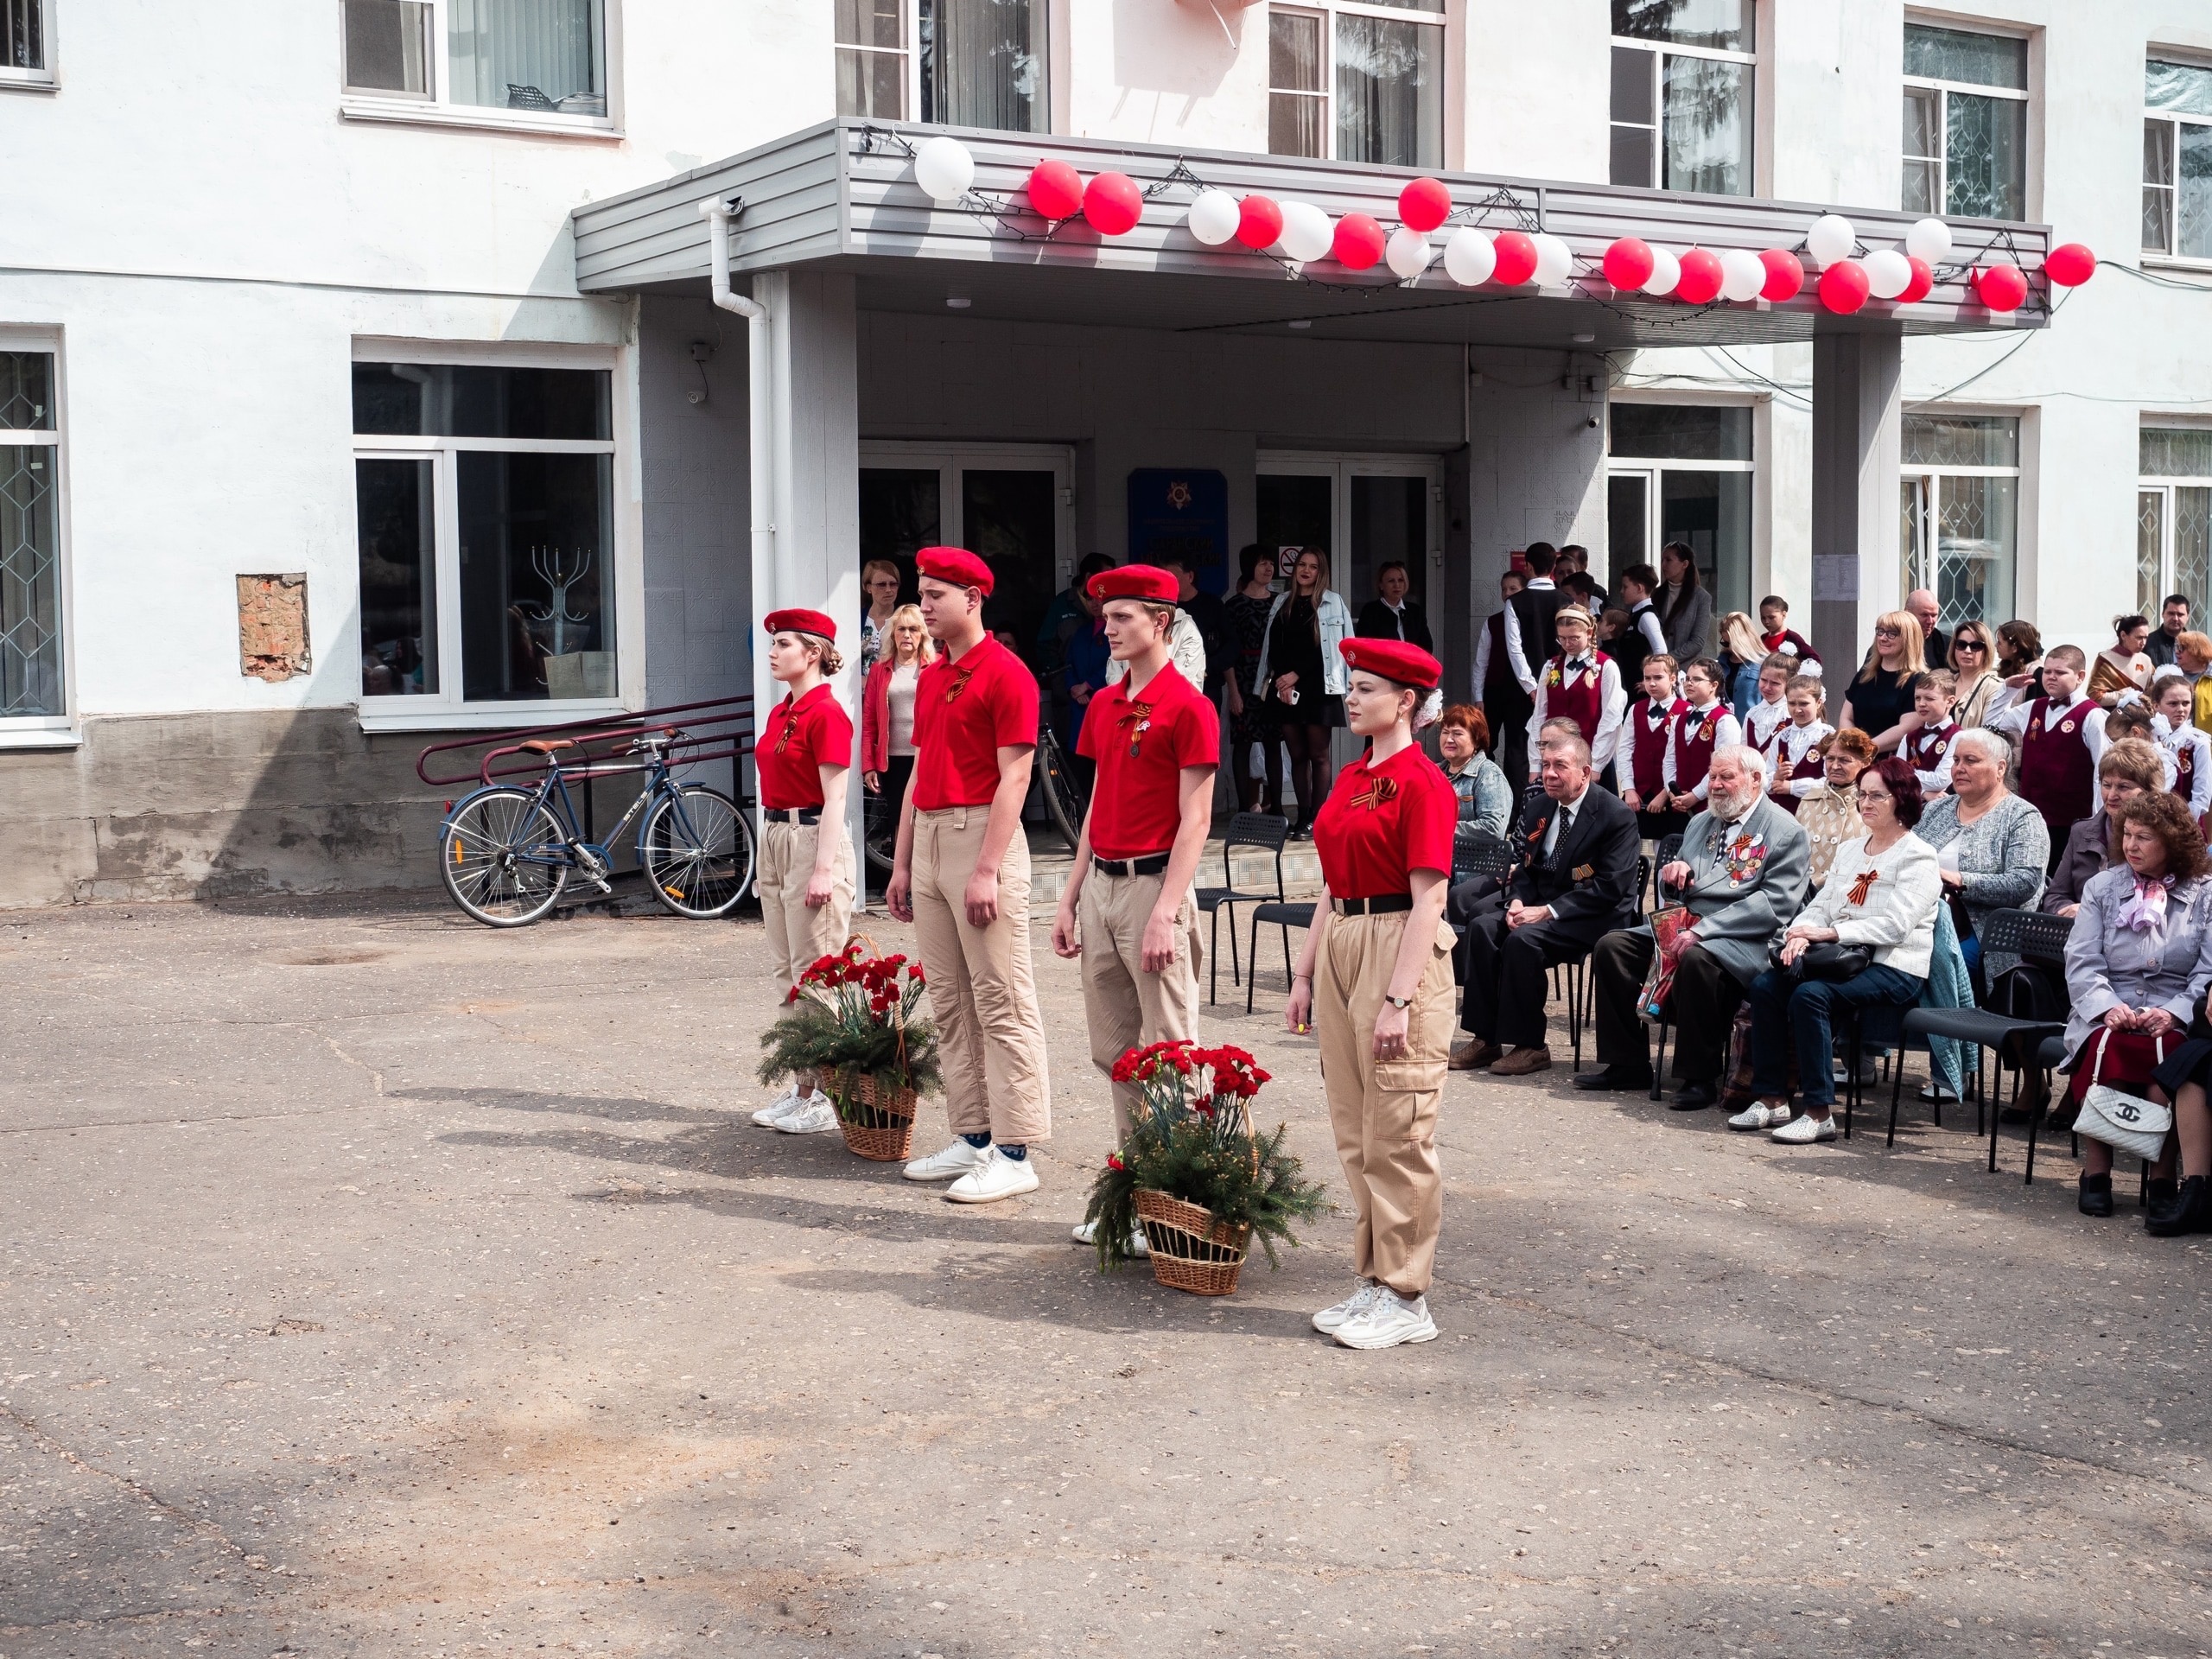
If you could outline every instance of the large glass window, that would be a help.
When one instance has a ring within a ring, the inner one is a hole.
[[[2022,39],[1909,22],[1904,26],[1904,163],[1901,205],[1907,211],[1950,216],[2023,219],[2026,215],[2027,42]]]
[[[1269,16],[1269,149],[1274,153],[1426,168],[1443,164],[1444,0],[1384,0],[1370,5],[1322,0],[1312,6],[1272,8]]]
[[[472,703],[612,700],[618,693],[613,607],[613,463],[610,375],[603,370],[362,362],[354,365],[353,384],[363,699],[412,698]]]
[[[60,546],[59,426],[54,397],[55,359],[49,352],[0,349],[0,721],[56,719],[65,714]]]
[[[1688,545],[1719,612],[1752,608],[1753,410],[1746,405],[1616,403],[1609,409],[1607,569],[1612,576],[1630,563],[1656,563],[1658,550],[1669,542]]]
[[[2013,616],[2019,481],[2019,422],[2017,416],[1940,413],[1907,414],[1902,423],[1900,591],[1925,588],[1937,594],[1941,626],[1948,631],[1969,620],[1994,626]]]
[[[47,0],[0,0],[0,79],[37,84],[50,82],[53,78],[48,48]]]
[[[605,124],[608,111],[607,0],[342,0],[346,90],[359,98],[513,111],[528,120],[553,117]]]
[[[2165,595],[2177,592],[2188,596],[2196,626],[2212,609],[2212,428],[2144,428],[2140,435],[2138,525],[2138,605],[2153,615]]]
[[[1613,183],[1710,194],[1746,195],[1753,191],[1752,117],[1756,46],[1753,0],[1612,0],[1611,97],[1611,179]]]
[[[2146,70],[2142,218],[2143,250],[2195,259],[2212,259],[2212,66],[2149,59]]]
[[[905,0],[835,0],[838,113],[842,115],[899,121],[905,118],[909,60]]]
[[[921,118],[925,123],[1021,131],[1049,131],[1051,118],[1047,84],[1047,0],[918,0],[917,44],[919,64]]]

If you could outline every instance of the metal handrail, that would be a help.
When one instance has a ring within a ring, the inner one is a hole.
[[[575,743],[575,748],[557,753],[571,777],[601,777],[645,770],[645,762],[624,760],[625,747],[653,732],[669,734],[667,762],[674,769],[722,759],[740,760],[752,752],[753,696],[750,694],[649,709],[613,718],[601,717],[470,734],[428,745],[419,753],[416,769],[424,784],[439,788],[539,772],[552,756],[532,755],[528,760],[495,766],[500,758],[524,753],[523,744],[533,739],[560,737]],[[448,775],[431,773],[432,757],[462,750],[484,750],[474,770]],[[680,726],[668,717],[688,715]],[[594,753],[594,743],[607,746]]]

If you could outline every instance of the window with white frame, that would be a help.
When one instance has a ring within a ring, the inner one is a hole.
[[[1311,5],[1272,7],[1269,12],[1269,151],[1277,154],[1427,168],[1442,166],[1445,48],[1445,0],[1380,0],[1380,3],[1351,3],[1349,0],[1318,0]]]
[[[50,86],[53,79],[48,10],[48,0],[0,0],[0,85]]]
[[[350,97],[464,110],[498,110],[531,122],[607,124],[608,108],[607,0],[341,0],[344,43],[344,87]]]
[[[2020,468],[2020,423],[2017,416],[1908,412],[1902,420],[1900,592],[1928,588],[1938,597],[1941,626],[1948,631],[1969,620],[1995,625],[2013,616]]]
[[[905,119],[912,55],[908,42],[906,0],[835,0],[835,31],[838,114],[894,121]]]
[[[2164,595],[2178,593],[2187,597],[2197,622],[2212,611],[2212,428],[2144,428],[2140,432],[2137,570],[2139,609],[2156,616]]]
[[[361,361],[353,365],[363,706],[498,704],[538,701],[607,702],[616,697],[611,373],[602,369]]]
[[[914,52],[921,122],[1014,131],[1048,131],[1051,123],[1048,76],[1048,0],[918,0]],[[891,0],[859,0],[863,6],[891,3]]]
[[[1750,195],[1754,190],[1752,120],[1756,67],[1755,0],[1611,0],[1611,182],[1718,194]]]
[[[2027,42],[2024,39],[1908,22],[1904,27],[1904,84],[1903,96],[1903,180],[1900,207],[1909,212],[1951,216],[2018,219],[2026,218]]]
[[[2194,259],[2212,259],[2212,66],[2151,58],[2146,67],[2142,220],[2143,251]]]
[[[59,466],[60,437],[55,398],[55,356],[47,351],[0,349],[0,722],[53,720],[66,714],[66,690],[63,677]]]
[[[1753,597],[1754,409],[1745,404],[1667,404],[1618,400],[1608,408],[1607,571],[1612,577],[1636,563],[1658,565],[1661,549],[1672,543],[1688,547],[1717,611],[1751,610]]]

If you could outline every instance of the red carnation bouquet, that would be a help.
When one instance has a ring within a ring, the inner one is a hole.
[[[938,1086],[938,1042],[933,1025],[919,1009],[926,986],[922,967],[902,955],[868,956],[865,939],[856,935],[840,952],[821,957],[804,969],[787,998],[787,1011],[762,1036],[761,1082],[771,1084],[790,1073],[810,1068],[821,1077],[842,1117],[849,1122],[877,1107],[911,1118],[913,1097]]]

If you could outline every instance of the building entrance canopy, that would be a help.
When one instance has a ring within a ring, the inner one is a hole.
[[[2048,227],[1993,221],[1954,222],[1952,251],[1925,298],[1910,305],[1871,299],[1853,316],[1828,313],[1814,293],[1814,272],[1796,298],[1702,304],[1617,294],[1599,270],[1607,246],[1627,235],[1672,251],[1794,250],[1803,260],[1806,232],[1827,206],[1459,174],[1445,175],[1453,217],[1431,236],[1438,247],[1456,226],[1556,235],[1573,255],[1572,274],[1551,285],[1459,287],[1440,258],[1409,283],[1380,265],[1354,272],[1327,256],[1300,267],[1274,253],[1201,244],[1185,220],[1201,188],[1311,203],[1332,217],[1363,213],[1391,228],[1409,172],[1374,166],[987,131],[955,133],[976,161],[973,185],[955,202],[934,202],[916,180],[915,147],[935,132],[842,119],[802,130],[728,160],[578,210],[574,216],[577,283],[585,291],[697,292],[709,280],[710,238],[698,204],[715,200],[732,208],[731,274],[803,267],[852,273],[861,309],[941,313],[952,300],[978,317],[1180,330],[1279,330],[1297,321],[1321,338],[1591,350],[1801,340],[1836,330],[1949,334],[2044,326],[2051,298],[2041,269],[2051,240]],[[1080,217],[1050,225],[1031,208],[1025,188],[1032,169],[1045,158],[1065,161],[1087,177],[1109,169],[1130,177],[1147,194],[1141,219],[1126,234],[1105,238]],[[2017,312],[1993,313],[1974,298],[1973,269],[2004,260],[2029,274],[2029,296]],[[1846,207],[1864,251],[1901,246],[1917,215]]]

